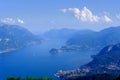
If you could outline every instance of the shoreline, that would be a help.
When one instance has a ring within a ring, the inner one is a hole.
[[[17,50],[13,48],[10,49],[2,50],[0,50],[0,54],[3,54],[9,52]]]

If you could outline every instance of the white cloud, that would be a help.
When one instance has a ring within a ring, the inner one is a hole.
[[[15,20],[11,18],[3,18],[5,19],[1,19],[1,23],[12,24],[16,23],[15,22]]]
[[[74,15],[74,17],[83,22],[99,22],[101,21],[104,22],[102,21],[107,22],[112,22],[112,19],[107,16],[108,15],[100,16],[94,15],[91,10],[90,10],[86,7],[82,7],[84,8],[80,10],[79,8],[74,8],[62,9],[61,11],[64,13],[70,13]]]
[[[22,19],[18,19],[18,23],[23,24],[24,22]]]
[[[0,22],[0,23],[9,24],[23,24],[25,22],[23,20],[18,18],[19,19],[9,18],[3,18],[5,19],[1,19]]]
[[[105,22],[112,22],[112,21],[108,16],[104,15],[104,18]]]

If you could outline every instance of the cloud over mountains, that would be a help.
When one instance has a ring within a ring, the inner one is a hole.
[[[25,22],[21,19],[17,18],[18,19],[8,18],[3,18],[5,19],[1,19],[0,22],[0,23],[11,24],[23,24]]]
[[[86,7],[82,7],[84,8],[80,10],[79,8],[74,8],[62,9],[61,11],[64,13],[69,13],[73,15],[74,17],[83,22],[112,22],[112,19],[106,15],[99,16],[94,14],[93,13],[91,10]]]

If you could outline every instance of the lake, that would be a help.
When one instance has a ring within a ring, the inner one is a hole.
[[[38,45],[30,46],[14,51],[8,53],[0,54],[0,80],[7,80],[5,79],[9,76],[22,77],[51,77],[55,79],[54,73],[58,70],[65,70],[74,69],[80,67],[82,65],[87,63],[93,59],[90,56],[95,54],[99,51],[88,51],[72,52],[68,52],[55,54],[49,53],[49,50],[52,48],[60,48],[60,46],[64,45],[64,41],[60,40],[47,40]]]

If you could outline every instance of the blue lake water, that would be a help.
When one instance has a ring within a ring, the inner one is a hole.
[[[93,59],[89,56],[96,54],[98,52],[96,51],[89,51],[71,52],[63,53],[53,54],[49,53],[49,50],[52,48],[59,48],[62,44],[63,46],[64,42],[59,40],[47,40],[49,41],[45,41],[38,45],[31,46],[27,47],[11,52],[3,54],[0,54],[0,80],[7,80],[5,79],[9,76],[11,76],[20,77],[18,76],[25,77],[29,76],[32,77],[50,77],[55,78],[54,75],[54,73],[58,70],[65,70],[74,69],[80,67],[82,65],[87,63]]]

